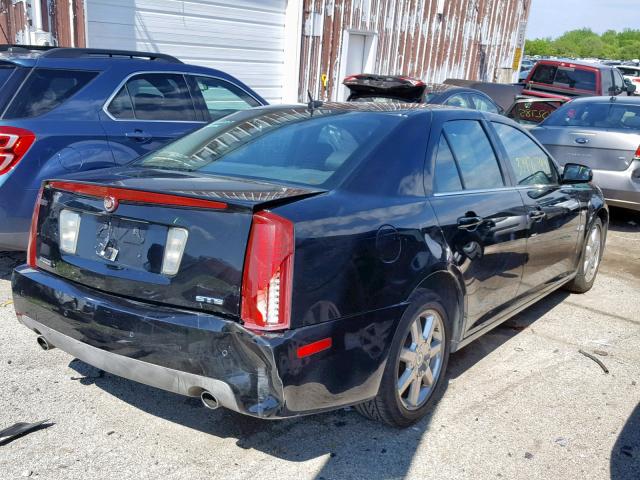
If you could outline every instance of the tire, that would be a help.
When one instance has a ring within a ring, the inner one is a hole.
[[[451,327],[449,318],[440,298],[432,292],[426,292],[419,295],[412,303],[403,316],[397,329],[383,375],[378,395],[374,398],[355,407],[358,412],[369,419],[379,421],[391,426],[401,428],[407,427],[421,419],[430,411],[442,394],[450,351]],[[428,325],[432,325],[430,340],[424,338]],[[404,385],[408,385],[400,394],[399,389],[401,379]],[[423,343],[413,341],[417,334]],[[433,381],[428,385],[429,377]],[[421,325],[418,332],[418,321]]]
[[[605,237],[603,224],[600,218],[596,218],[591,227],[585,239],[580,259],[578,270],[576,275],[572,281],[566,285],[566,289],[574,293],[585,293],[591,289],[595,281],[600,263],[603,254]],[[597,236],[597,251],[594,252],[594,248],[593,239],[594,235]]]

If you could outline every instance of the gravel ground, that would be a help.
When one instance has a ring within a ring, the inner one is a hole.
[[[42,352],[35,342],[35,335],[17,323],[10,300],[9,267],[21,261],[20,255],[5,255],[0,261],[0,429],[19,421],[50,419],[51,426],[0,446],[0,480],[28,477],[44,479],[210,479],[281,478],[312,479],[398,479],[402,478],[511,479],[640,479],[640,216],[616,211],[603,264],[594,289],[585,296],[556,292],[452,357],[446,394],[433,414],[412,428],[400,432],[361,418],[351,409],[293,420],[270,422],[243,417],[225,410],[208,411],[195,401],[102,373],[60,351]],[[606,375],[595,362],[578,353],[579,348],[596,355],[611,371]]]

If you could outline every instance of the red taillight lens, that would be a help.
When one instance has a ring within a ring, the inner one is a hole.
[[[634,159],[636,160],[640,160],[640,147],[639,145],[636,151],[635,150]]]
[[[346,77],[345,77],[343,81],[343,85],[344,84],[351,82],[355,82],[357,81],[359,76],[357,75],[350,75]]]
[[[0,126],[0,176],[11,170],[23,157],[35,140],[35,134],[29,130],[7,126]]]
[[[28,265],[34,268],[36,267],[36,262],[37,254],[36,250],[37,246],[38,226],[38,222],[39,214],[43,192],[43,187],[41,187],[36,200],[32,217],[27,254],[27,261]]]
[[[247,328],[262,330],[280,330],[288,328],[290,324],[294,247],[294,228],[291,222],[277,215],[267,211],[254,214],[246,253],[242,286],[241,316]]]

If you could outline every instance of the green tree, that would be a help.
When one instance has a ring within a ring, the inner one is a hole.
[[[529,55],[613,59],[629,60],[640,58],[640,30],[626,29],[621,32],[609,30],[600,35],[587,28],[567,32],[555,39],[549,38],[542,38],[527,40],[524,51]]]

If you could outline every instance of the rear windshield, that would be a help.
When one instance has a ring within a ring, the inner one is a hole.
[[[640,105],[627,105],[615,102],[610,102],[604,103],[600,102],[598,103],[570,103],[557,110],[554,114],[550,115],[545,124],[551,126],[562,126],[591,127],[608,129],[627,130],[640,130]]]
[[[362,96],[352,97],[350,101],[357,102],[362,102],[385,103],[418,103],[420,99],[414,99],[402,98],[386,96],[376,96],[372,95],[370,96]]]
[[[595,71],[578,68],[550,65],[543,65],[536,66],[531,79],[532,83],[533,82],[561,87],[596,92],[596,75]]]
[[[248,110],[236,113],[214,122],[191,134],[153,153],[134,161],[134,165],[143,167],[193,171],[220,175],[280,181],[310,186],[329,187],[342,179],[404,119],[404,115],[397,112],[364,112],[340,110],[317,110],[311,115],[307,110],[301,108],[280,111],[258,110]]]
[[[11,66],[0,65],[0,87],[2,87],[6,82],[14,71],[15,71],[15,67]]]
[[[97,74],[96,72],[35,68],[30,74],[8,107],[4,115],[5,119],[34,117],[51,111],[76,93],[94,78]]]

